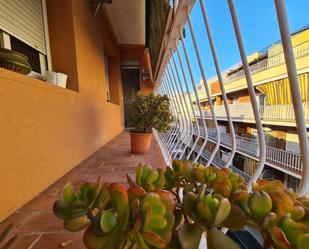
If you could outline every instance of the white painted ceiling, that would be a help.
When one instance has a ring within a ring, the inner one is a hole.
[[[103,4],[110,20],[116,35],[119,44],[132,44],[145,45],[145,0],[113,0],[111,4]]]

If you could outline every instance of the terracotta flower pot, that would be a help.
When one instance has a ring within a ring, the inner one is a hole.
[[[152,139],[152,133],[137,133],[131,132],[130,135],[131,148],[131,152],[135,154],[144,154],[149,152],[147,151],[149,151]]]

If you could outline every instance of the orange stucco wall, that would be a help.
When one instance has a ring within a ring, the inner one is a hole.
[[[92,153],[119,134],[123,129],[123,117],[122,104],[117,105],[106,101],[104,62],[103,55],[104,50],[103,37],[110,34],[101,27],[100,18],[93,20],[89,6],[89,0],[48,0],[47,5],[51,39],[51,46],[54,69],[61,71],[69,75],[69,87],[74,90],[65,89],[25,76],[0,68],[0,170],[1,174],[0,189],[0,221],[16,209],[24,204]],[[110,79],[121,94],[120,60],[116,53],[113,61],[115,68]]]

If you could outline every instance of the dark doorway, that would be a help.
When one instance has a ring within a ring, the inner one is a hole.
[[[140,72],[138,68],[128,68],[124,67],[121,69],[122,83],[124,103],[125,124],[125,127],[128,128],[130,127],[129,123],[129,119],[130,115],[129,108],[130,102],[131,104],[133,94],[139,91],[140,89]]]

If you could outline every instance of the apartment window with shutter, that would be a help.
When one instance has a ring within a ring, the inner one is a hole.
[[[21,1],[15,0],[0,0],[0,45],[5,48],[14,50],[27,56],[32,67],[32,71],[31,75],[35,77],[42,78],[47,70],[51,70],[51,64],[47,25],[46,0],[25,0]]]

